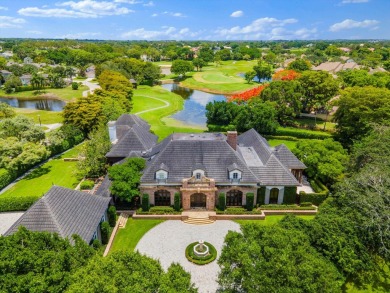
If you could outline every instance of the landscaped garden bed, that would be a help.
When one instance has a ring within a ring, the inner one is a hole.
[[[198,265],[204,265],[209,263],[215,260],[217,256],[217,252],[214,246],[208,242],[194,242],[187,246],[187,247],[185,251],[186,258],[191,262]]]
[[[268,205],[261,205],[259,208],[259,209],[264,210],[314,210],[318,209],[314,206],[310,204],[311,205],[307,205],[305,204],[304,206],[294,205],[284,205],[270,204]]]
[[[150,207],[149,211],[143,211],[142,208],[138,209],[136,213],[139,215],[180,215],[181,213],[181,211],[175,211],[173,207],[163,206],[153,206],[155,207]]]

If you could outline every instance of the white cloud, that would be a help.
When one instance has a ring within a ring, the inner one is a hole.
[[[191,32],[189,28],[178,29],[174,27],[169,27],[165,26],[158,30],[146,30],[145,28],[141,28],[126,32],[121,35],[123,39],[137,40],[135,39],[156,40],[160,40],[167,39],[171,40],[175,39],[179,40],[180,39],[184,39],[190,37],[194,37],[198,36],[201,32]]]
[[[243,16],[244,15],[243,11],[239,10],[234,12],[229,16],[237,18]]]
[[[20,15],[36,17],[47,17],[68,18],[94,18],[98,16],[96,14],[92,14],[63,9],[56,8],[52,9],[43,9],[36,7],[28,7],[26,8],[21,8],[18,12]]]
[[[158,15],[159,14],[156,13],[152,14],[152,17],[157,17]]]
[[[63,7],[67,8],[49,8],[45,7],[41,8],[35,7],[28,7],[19,9],[18,13],[21,15],[37,17],[47,17],[70,18],[95,18],[100,16],[121,15],[130,13],[135,11],[129,9],[125,7],[120,7],[117,3],[104,1],[83,0],[78,2],[73,1],[69,1],[55,4],[56,6]]]
[[[8,10],[8,7],[0,6],[0,10],[6,10],[4,11]]]
[[[142,3],[142,1],[130,0],[114,0],[115,3],[122,3],[131,4],[135,4]]]
[[[356,21],[351,19],[347,19],[343,21],[338,23],[333,24],[329,29],[330,31],[335,32],[348,29],[359,28],[376,28],[379,23],[379,21],[375,20],[370,20]]]
[[[344,0],[340,3],[342,4],[346,4],[361,3],[366,3],[370,1],[371,0]]]
[[[0,28],[18,28],[22,27],[22,23],[23,24],[27,21],[23,20],[25,19],[12,17],[6,16],[0,16]]]
[[[27,30],[29,31],[25,31],[29,34],[40,35],[44,33],[42,31],[34,30]]]
[[[171,16],[176,17],[188,17],[182,13],[178,12],[174,12],[164,11],[162,14]]]
[[[143,6],[150,7],[156,6],[155,5],[153,1],[149,1],[148,3],[143,4]]]
[[[72,1],[64,2],[57,5],[60,6],[69,7],[74,10],[79,11],[84,13],[88,13],[98,15],[120,15],[127,14],[133,11],[125,7],[118,7],[118,4],[111,2],[104,1],[100,2],[91,0],[84,0],[77,2]]]
[[[59,36],[56,38],[65,39],[90,39],[95,38],[95,37],[100,35],[100,33],[92,32],[84,32],[82,33],[77,33],[71,34],[73,33],[62,35],[63,36]]]

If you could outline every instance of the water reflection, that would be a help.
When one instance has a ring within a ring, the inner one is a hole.
[[[29,99],[7,98],[1,98],[0,96],[0,102],[3,102],[8,104],[12,107],[17,108],[24,108],[40,110],[55,111],[55,112],[62,111],[66,103],[65,102],[60,100],[44,99]]]
[[[177,120],[190,124],[202,126],[206,126],[205,106],[210,102],[215,101],[225,101],[225,95],[212,94],[197,90],[181,87],[177,84],[163,84],[162,87],[181,96],[185,99],[184,108],[183,110],[176,113],[171,116]]]

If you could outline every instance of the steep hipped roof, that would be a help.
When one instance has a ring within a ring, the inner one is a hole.
[[[129,126],[131,127],[135,125],[138,125],[148,130],[150,129],[150,125],[145,121],[136,115],[132,114],[123,114],[118,118],[116,122],[116,126],[123,125]]]
[[[296,186],[300,185],[299,183],[289,170],[287,170],[277,158],[273,155],[271,155],[266,165],[264,166],[252,168],[251,169],[258,178],[261,185],[270,185],[291,186]]]
[[[29,209],[4,235],[6,236],[15,233],[19,226],[23,226],[32,231],[43,231],[57,233],[64,238],[70,238],[74,234],[78,235],[89,244],[107,208],[110,201],[109,197],[96,196],[73,190],[57,186],[53,186],[50,190]]]
[[[152,148],[156,144],[157,140],[157,136],[149,132],[146,128],[136,124],[130,128],[116,144],[112,146],[111,150],[106,154],[106,157],[111,158],[121,158],[128,157],[131,152],[143,152],[148,150]]]
[[[255,150],[263,165],[265,165],[267,162],[272,152],[270,147],[266,139],[259,134],[252,128],[238,136],[238,142],[240,146],[251,147]]]
[[[273,152],[273,153],[283,165],[290,169],[305,169],[306,167],[287,147],[283,144],[276,146]]]
[[[164,163],[169,169],[168,183],[175,183],[180,182],[184,178],[192,177],[192,172],[198,166],[202,165],[206,171],[206,176],[215,179],[216,182],[228,182],[228,167],[235,163],[242,172],[242,177],[241,182],[254,183],[258,181],[242,160],[226,141],[225,137],[215,134],[188,135],[184,134],[174,134],[165,142],[159,146],[159,151],[154,157],[150,159],[141,179],[141,183],[151,183],[155,182],[155,172],[159,170],[160,165]]]
[[[104,197],[110,197],[111,193],[109,189],[112,183],[107,174],[101,184],[96,191],[95,194]]]

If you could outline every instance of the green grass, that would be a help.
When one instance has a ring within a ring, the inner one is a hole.
[[[153,97],[163,100],[171,104],[167,107],[138,115],[147,121],[151,125],[151,129],[159,138],[161,140],[173,133],[178,132],[185,132],[189,133],[196,132],[200,132],[206,129],[196,126],[186,125],[181,122],[171,118],[166,118],[174,113],[183,109],[184,102],[183,98],[178,95],[166,90],[159,86],[149,87],[151,86],[139,86],[138,89],[133,91],[134,94],[133,99],[133,106],[132,113],[136,113],[142,111],[165,105],[163,102],[153,99]]]
[[[269,226],[273,225],[277,223],[282,219],[284,218],[284,215],[267,215],[265,218],[265,220],[236,220],[234,221],[240,224],[240,225],[250,223],[254,223],[260,225]],[[310,220],[314,219],[315,216],[313,215],[299,215],[296,217],[306,220]]]
[[[278,139],[267,139],[268,143],[273,147],[274,147],[281,144],[285,144],[287,148],[291,150],[295,148],[298,141],[294,141]]]
[[[325,124],[325,127],[326,131],[334,131],[335,129],[336,123],[330,122],[326,122],[326,126],[324,120],[319,119],[318,118],[316,122],[315,119],[309,118],[301,118],[293,120],[301,127],[303,127],[315,130],[323,130]]]
[[[14,108],[15,112],[16,111],[17,115],[23,115],[33,119],[35,123],[39,124],[39,117],[42,124],[47,124],[62,123],[63,121],[62,112],[57,112],[41,110],[37,110],[24,108]]]
[[[122,229],[119,229],[116,235],[112,246],[110,252],[125,250],[128,251],[134,251],[135,248],[140,239],[144,236],[144,234],[157,225],[163,222],[163,220],[141,220],[143,219],[135,220],[129,218],[126,224],[126,227]]]
[[[76,169],[77,162],[66,162],[62,159],[67,158],[77,157],[82,145],[80,145],[58,157],[49,161],[33,171],[28,175],[2,194],[0,196],[11,196],[15,197],[32,196],[40,197],[50,189],[53,184],[59,186],[70,188],[74,188],[78,184],[79,180],[74,173]]]
[[[82,85],[80,86],[79,86],[78,90],[72,90],[71,86],[65,87],[67,88],[55,89],[45,89],[43,93],[42,94],[46,94],[46,95],[50,94],[54,97],[65,101],[69,101],[82,97],[82,92],[89,89],[87,86]],[[0,97],[11,97],[25,99],[39,98],[41,94],[33,95],[35,91],[33,91],[15,92],[10,94],[5,94],[4,90],[0,90]]]
[[[219,67],[212,63],[203,68],[201,72],[190,73],[186,79],[180,83],[184,86],[209,92],[225,94],[230,94],[258,86],[257,83],[248,84],[245,79],[238,76],[239,73],[244,73],[252,69],[254,65],[256,65],[257,61],[223,61]]]

